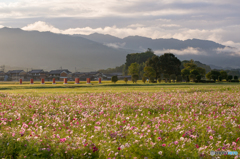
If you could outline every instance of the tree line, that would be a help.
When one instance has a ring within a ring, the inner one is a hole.
[[[192,81],[196,81],[201,82],[204,77],[210,80],[216,81],[216,80],[220,81],[224,80],[231,81],[232,79],[237,80],[239,76],[233,76],[229,75],[226,71],[222,70],[220,71],[216,70],[212,70],[209,66],[202,64],[199,62],[195,62],[194,60],[186,61],[181,62],[174,54],[170,53],[166,53],[162,55],[158,56],[154,54],[154,53],[150,48],[146,52],[129,54],[126,57],[126,63],[114,69],[108,69],[104,71],[109,71],[108,74],[111,71],[121,72],[120,71],[122,68],[123,75],[131,75],[133,84],[134,83],[141,78],[144,83],[147,79],[151,82],[155,82],[163,80],[162,79],[166,82],[176,81],[179,82],[183,80],[187,82]],[[117,80],[117,77],[113,77],[113,79]],[[127,79],[124,81],[127,82]]]

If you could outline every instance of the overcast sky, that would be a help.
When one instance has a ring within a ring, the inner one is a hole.
[[[0,27],[4,26],[16,28],[21,28],[25,30],[30,30],[49,31],[57,33],[70,34],[90,34],[96,32],[106,34],[110,34],[122,38],[131,35],[136,35],[148,37],[155,39],[158,38],[174,38],[182,40],[195,38],[214,41],[226,45],[240,48],[240,0],[0,0]]]

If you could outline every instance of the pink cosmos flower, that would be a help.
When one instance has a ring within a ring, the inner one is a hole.
[[[167,146],[165,145],[167,144],[162,144],[163,147]]]
[[[61,140],[60,138],[60,142],[65,142],[66,140],[66,138],[62,138]]]
[[[178,141],[175,141],[174,144],[177,145],[178,143]]]
[[[213,136],[209,136],[209,137],[212,141],[213,137]]]

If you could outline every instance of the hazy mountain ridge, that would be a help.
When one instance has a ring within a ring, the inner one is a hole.
[[[240,56],[237,55],[233,56],[228,52],[224,52],[224,48],[233,48],[231,47],[222,45],[213,41],[196,39],[181,40],[170,38],[172,39],[153,39],[145,37],[137,36],[132,36],[126,37],[122,39],[109,35],[105,35],[97,33],[87,35],[73,35],[76,36],[81,36],[90,40],[98,42],[110,47],[116,48],[127,49],[131,50],[135,52],[142,52],[147,50],[147,48],[151,48],[154,52],[158,54],[162,54],[168,52],[175,54],[180,60],[188,60],[192,59],[210,65],[214,65],[218,67],[227,68],[225,67],[239,68],[240,66],[239,59],[240,61]],[[217,52],[220,50],[222,52]]]
[[[0,29],[0,50],[1,56],[0,61],[0,65],[5,65],[21,67],[28,68],[41,68],[47,70],[55,69],[59,69],[60,67],[69,69],[73,71],[75,67],[80,71],[92,71],[104,68],[114,67],[123,63],[128,52],[126,51],[110,48],[102,44],[86,39],[82,37],[73,37],[68,35],[49,33],[51,32],[25,31],[18,29],[2,28],[4,29]]]
[[[85,35],[74,35],[76,36],[80,36],[90,40],[98,42],[104,44],[110,44],[108,43],[117,44],[122,44],[126,43],[121,48],[127,49],[131,49],[141,51],[146,51],[147,48],[150,48],[154,50],[171,49],[181,50],[190,47],[204,49],[210,49],[223,48],[227,46],[225,46],[212,41],[207,40],[193,39],[181,40],[170,38],[172,39],[161,39],[163,38],[157,39],[153,39],[145,37],[137,36],[129,36],[122,39],[109,35],[94,33],[95,34]],[[139,48],[141,49],[141,47],[145,49],[144,50],[139,50]]]
[[[196,61],[200,61],[201,63],[223,67],[234,67],[232,68],[240,67],[240,56],[230,56],[227,54],[217,54],[213,49],[221,48],[225,48],[226,46],[210,41],[194,39],[182,41],[175,39],[156,39],[154,40],[149,38],[137,36],[130,36],[122,39],[109,35],[96,34],[84,35],[72,35],[74,36],[60,34],[56,34],[49,32],[28,31],[24,31],[20,29],[2,28],[0,31],[0,52],[1,56],[0,61],[0,65],[4,65],[21,68],[35,68],[47,70],[65,68],[74,71],[76,66],[77,71],[93,71],[101,69],[112,68],[122,65],[126,59],[126,55],[130,53],[143,52],[150,48],[157,52],[158,50],[165,49],[171,49],[171,52],[177,56],[181,60],[188,60],[192,59]],[[200,50],[200,54],[177,54],[175,50],[179,50],[188,48],[193,47]],[[202,50],[205,54],[201,54]]]

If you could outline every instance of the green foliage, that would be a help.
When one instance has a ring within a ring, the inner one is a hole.
[[[171,74],[170,77],[171,81],[172,79],[174,83],[176,79],[176,75],[175,74]]]
[[[159,65],[159,57],[155,55],[156,56],[152,56],[154,57],[148,59],[146,62],[146,66],[151,67],[154,69],[155,73],[155,77],[156,79],[159,75],[160,77],[161,71]]]
[[[150,77],[149,81],[151,82],[149,83],[154,83],[154,79],[156,79],[154,77]]]
[[[218,81],[220,81],[221,83],[222,79],[222,76],[220,76],[222,75],[218,76]]]
[[[201,75],[197,75],[196,78],[198,82],[201,80]]]
[[[228,79],[228,75],[226,71],[222,70],[221,69],[220,74],[222,78],[222,79],[226,79],[227,80]]]
[[[214,74],[213,73],[212,78],[215,82],[218,78],[218,76]]]
[[[144,77],[142,77],[142,82],[145,83],[146,82],[146,78]]]
[[[228,77],[228,81],[231,81],[233,77],[234,76],[230,75]]]
[[[209,72],[206,74],[206,78],[210,80],[212,79],[211,74],[211,72]]]
[[[127,85],[128,80],[129,79],[125,77],[124,80],[124,81]]]
[[[189,60],[184,60],[183,62],[182,60],[182,65],[180,66],[182,70],[183,68],[184,70],[184,64],[187,63],[191,63],[191,61],[193,61],[193,64],[194,64],[198,67],[195,69],[201,68],[205,70],[206,71],[202,72],[204,70],[198,70],[201,75],[201,76],[205,76],[205,74],[211,71],[211,67],[198,61],[194,61],[193,60],[187,61]]]
[[[196,78],[195,74],[190,74],[189,77],[193,82]]]
[[[238,80],[238,76],[234,76],[234,80]]]
[[[184,65],[184,69],[181,70],[181,75],[184,76],[189,76],[190,74],[194,74],[195,76],[200,75],[203,77],[204,77],[206,73],[206,69],[202,67],[198,67],[195,63],[195,61],[191,60],[188,62],[185,61],[183,64]]]
[[[183,64],[184,68],[191,70],[196,69],[197,69],[197,65],[195,63],[194,65],[194,60],[191,59],[188,63],[185,63]]]
[[[172,74],[179,75],[181,74],[180,65],[181,67],[181,62],[177,57],[176,58],[174,54],[170,53],[166,53],[162,55],[159,58],[159,68],[161,73],[168,74]]]
[[[139,76],[135,74],[136,75],[132,75],[132,79],[131,77],[133,83],[136,83],[139,78]]]
[[[138,75],[139,73],[139,64],[135,62],[136,63],[132,63],[128,68],[128,74],[133,76],[134,75]]]
[[[213,79],[215,81],[217,80],[215,79],[219,79],[217,78],[221,75],[219,71],[215,70],[214,70],[210,71],[210,72],[206,74],[206,78],[210,80]]]
[[[199,71],[196,69],[194,69],[190,71],[190,74],[194,74],[195,76],[200,75]]]
[[[147,78],[154,77],[156,76],[156,72],[155,71],[152,67],[148,66],[145,66],[144,71],[144,76],[149,77]]]
[[[190,74],[190,70],[186,68],[181,70],[181,75],[186,77],[187,76],[191,75]]]
[[[131,64],[136,62],[137,63],[140,65],[140,71],[143,71],[143,68],[146,66],[141,67],[141,64],[144,63],[150,58],[156,55],[154,53],[151,49],[149,49],[145,52],[141,53],[135,53],[129,54],[126,56],[126,60],[125,67],[123,69],[124,75],[125,75],[129,74],[126,72],[128,72],[128,68]]]
[[[116,76],[112,76],[111,81],[115,83],[118,81],[118,77]]]
[[[160,84],[161,82],[161,77],[159,76],[157,80]]]
[[[182,82],[182,77],[183,76],[179,75],[177,77],[177,82]]]
[[[164,80],[165,78],[165,81],[166,83],[169,78],[169,74],[165,74],[167,73],[163,74]]]

